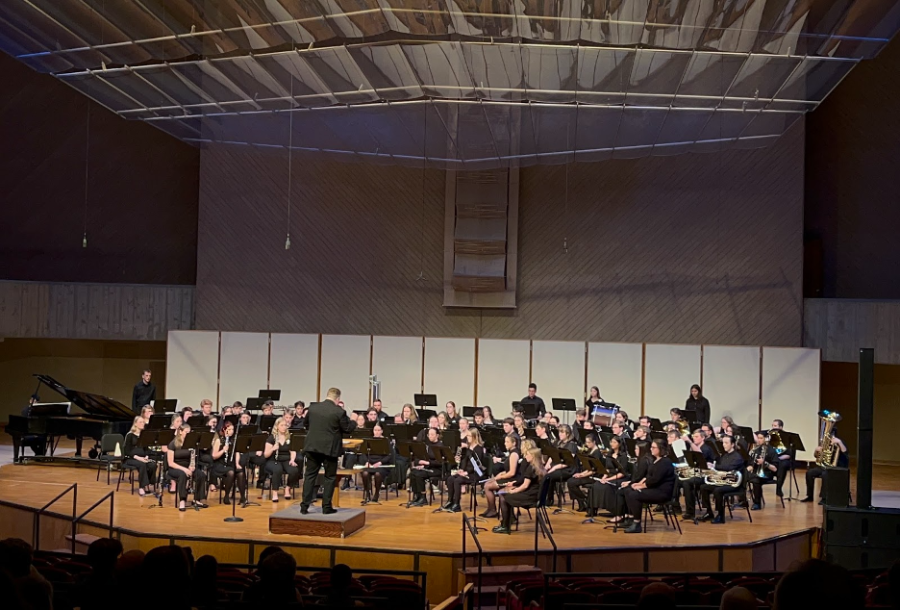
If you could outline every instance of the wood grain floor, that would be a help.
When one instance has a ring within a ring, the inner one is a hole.
[[[772,488],[766,488],[769,504],[763,510],[754,512],[752,525],[743,511],[736,511],[733,519],[722,525],[683,523],[683,536],[664,528],[661,522],[654,523],[643,535],[628,535],[605,530],[602,524],[583,524],[581,515],[562,514],[551,517],[556,541],[560,549],[663,547],[693,547],[748,544],[820,526],[823,510],[814,504],[788,502],[784,509],[776,502]],[[260,501],[261,506],[236,509],[244,520],[240,523],[226,523],[222,520],[232,512],[230,507],[218,504],[217,496],[210,498],[211,507],[201,511],[178,512],[171,494],[165,494],[163,510],[148,509],[156,500],[130,494],[126,483],[121,490],[115,495],[114,526],[135,532],[168,537],[194,536],[229,540],[251,540],[266,544],[286,540],[285,535],[268,534],[268,514],[287,507],[287,502]],[[382,497],[382,505],[368,505],[366,527],[347,539],[292,538],[292,541],[312,545],[454,554],[460,552],[462,543],[460,514],[432,513],[434,507],[407,509],[399,505],[407,499],[404,492],[399,496]],[[41,507],[73,482],[78,482],[77,512],[81,513],[116,486],[106,486],[104,471],[98,483],[93,469],[38,464],[10,465],[0,467],[0,501],[36,508]],[[523,516],[521,532],[511,535],[481,534],[479,538],[486,552],[520,551],[534,548],[533,524]],[[889,486],[900,478],[900,467],[888,470],[878,468],[880,483]],[[87,521],[102,524],[108,519],[109,509],[105,504],[87,517]],[[359,506],[362,493],[350,491],[342,494],[342,506]],[[64,514],[72,510],[71,498],[54,505],[53,511]]]

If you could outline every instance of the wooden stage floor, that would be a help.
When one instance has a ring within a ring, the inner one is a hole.
[[[211,552],[222,562],[253,563],[264,546],[275,544],[289,548],[302,566],[328,567],[340,562],[359,568],[420,570],[429,572],[429,598],[436,603],[457,589],[456,570],[462,566],[462,515],[431,512],[435,506],[409,509],[400,506],[407,496],[382,495],[382,505],[368,505],[366,527],[346,539],[298,537],[268,533],[268,515],[289,505],[285,502],[259,501],[262,506],[236,509],[243,522],[227,523],[222,520],[231,514],[231,507],[218,504],[218,493],[210,497],[211,507],[201,511],[177,512],[172,494],[165,494],[163,509],[149,509],[157,500],[131,495],[126,481],[114,498],[113,529],[126,548],[147,549],[173,543],[192,546],[195,556]],[[740,571],[780,570],[815,553],[823,509],[815,504],[787,502],[785,509],[775,500],[773,487],[765,487],[769,505],[753,514],[753,523],[748,522],[746,511],[738,511],[723,525],[682,523],[683,535],[666,528],[659,517],[642,535],[614,533],[602,524],[582,524],[583,516],[570,514],[550,515],[560,555],[558,569],[576,571]],[[76,512],[80,514],[115,487],[115,471],[112,486],[107,486],[104,471],[97,483],[95,469],[62,465],[6,465],[0,468],[0,537],[15,536],[30,539],[36,527],[41,533],[41,549],[65,548],[65,535],[71,531],[72,494],[59,502],[35,524],[35,511],[73,483],[78,483]],[[529,564],[534,562],[534,523],[523,515],[519,532],[507,536],[482,531],[478,538],[492,565]],[[78,531],[103,535],[110,516],[108,501],[87,516]],[[900,468],[876,467],[876,488],[895,488]],[[342,492],[342,507],[358,507],[362,492]],[[551,546],[548,540],[540,539],[540,563],[549,570]],[[467,543],[470,554],[475,546],[470,536]]]

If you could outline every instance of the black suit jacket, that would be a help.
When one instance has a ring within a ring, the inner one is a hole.
[[[305,452],[317,453],[336,458],[343,453],[342,442],[342,432],[349,432],[356,428],[356,424],[350,421],[345,411],[330,399],[317,403],[312,403],[309,407],[304,422],[304,426],[308,431],[304,447]]]

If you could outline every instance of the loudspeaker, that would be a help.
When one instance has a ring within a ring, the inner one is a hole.
[[[825,506],[823,540],[826,558],[849,569],[888,568],[900,553],[900,509],[877,509],[837,508]]]
[[[828,468],[822,480],[824,487],[824,503],[830,507],[845,508],[849,506],[849,485],[850,477],[848,468]]]

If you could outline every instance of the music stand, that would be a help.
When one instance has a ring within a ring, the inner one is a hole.
[[[565,421],[568,425],[568,413],[573,413],[577,411],[577,407],[575,399],[565,398],[552,398],[551,402],[554,412],[560,411],[566,414]]]
[[[452,449],[454,451],[461,445],[461,438],[458,429],[454,430],[447,430],[441,431],[441,444]]]
[[[249,411],[256,410],[261,410],[262,406],[265,402],[265,399],[260,398],[256,397],[248,397],[245,404],[245,410]]]
[[[438,508],[432,511],[434,513],[443,511],[443,507],[444,487],[443,482],[445,473],[452,469],[452,466],[455,462],[455,455],[456,449],[442,444],[432,448],[438,450],[438,457],[441,461],[440,472],[440,476],[438,485],[439,489],[439,503]]]
[[[248,452],[251,441],[251,436],[239,437],[241,438],[236,437],[234,441],[235,445],[234,452],[242,454]],[[235,512],[237,503],[237,499],[235,495],[236,490],[232,490],[232,516],[224,518],[224,522],[243,522],[242,518],[236,516]],[[241,490],[245,498],[247,491],[245,490]],[[244,479],[246,486],[247,476],[246,478],[246,471]]]
[[[526,421],[536,420],[538,416],[537,409],[537,404],[530,402],[525,402],[521,401],[518,403],[521,410]]]
[[[789,494],[786,500],[790,501],[794,501],[793,493],[795,486],[799,496],[799,485],[797,484],[795,472],[795,459],[797,451],[806,451],[805,447],[799,434],[787,431],[779,430],[779,434],[790,456],[791,462],[789,470],[791,479],[789,483]]]
[[[154,413],[158,414],[171,413],[176,412],[178,399],[155,399],[153,405]]]
[[[258,426],[254,424],[249,424],[238,427],[236,436],[244,436],[258,434],[259,432]]]
[[[279,401],[281,397],[281,390],[275,389],[264,390],[260,389],[258,393],[258,398],[265,400]]]
[[[277,420],[279,416],[273,415],[260,415],[257,424],[261,432],[269,433]]]
[[[403,440],[401,441],[397,441],[395,447],[395,454],[405,458],[410,469],[413,467],[413,460],[412,445],[418,441]],[[399,505],[408,508],[412,501],[412,494],[411,485],[407,485],[408,499],[406,503],[402,503]],[[398,480],[398,481],[398,486],[404,482]]]
[[[474,414],[481,408],[473,406],[462,406],[462,412],[463,416],[467,418],[472,418],[476,415]]]
[[[421,408],[428,407],[437,407],[437,394],[414,394],[414,399],[413,404],[417,407]]]
[[[145,429],[138,438],[138,446],[144,449],[146,454],[157,454],[162,452],[152,450],[151,447],[160,446],[166,446],[174,440],[175,430],[166,428],[164,429]],[[163,462],[154,458],[157,456],[153,455],[152,461],[154,462],[156,474],[155,478],[156,482],[154,494],[158,500],[158,504],[150,505],[150,508],[157,507],[161,508],[163,495],[161,478],[163,469]],[[165,455],[164,452],[161,457]]]
[[[197,414],[191,416],[185,424],[189,426],[193,429],[198,429],[206,427],[206,425],[208,418],[202,414]]]
[[[437,414],[436,410],[431,409],[417,408],[416,411],[418,420],[426,422],[425,427],[427,427],[427,422],[432,416],[436,416]]]
[[[583,455],[578,455],[577,458],[581,466],[583,471],[594,471],[593,475],[586,478],[590,481],[595,481],[608,473],[604,465],[599,459]],[[593,513],[593,482],[588,489],[588,505]],[[596,523],[593,516],[591,516],[582,521],[582,524],[592,523]]]
[[[263,452],[269,435],[265,433],[258,433],[247,436],[240,436],[236,441],[236,452],[241,453],[241,455],[248,454],[247,468],[251,468],[251,463],[249,457],[258,452]],[[244,485],[244,498],[246,501],[249,494],[249,476],[245,470]],[[247,501],[242,504],[242,508],[249,506],[260,506],[260,504],[253,502]],[[242,451],[237,447],[247,446],[246,451]],[[296,437],[292,436],[291,440],[293,444]]]
[[[664,428],[661,422],[658,418],[650,418],[650,428],[651,432],[656,431],[664,431]]]
[[[168,429],[172,421],[172,416],[169,414],[154,414],[150,416],[150,420],[147,426],[147,429],[152,430],[157,430]]]

